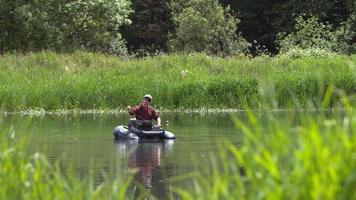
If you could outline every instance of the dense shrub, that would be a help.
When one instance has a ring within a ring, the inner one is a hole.
[[[343,23],[338,27],[334,27],[327,23],[322,23],[317,17],[311,16],[302,15],[296,18],[295,31],[288,34],[282,33],[277,37],[277,42],[280,47],[280,55],[289,57],[293,58],[314,57],[326,57],[334,55],[340,53],[348,53],[352,52],[353,45],[352,41],[356,32],[352,29],[353,17],[352,15],[349,20]]]
[[[178,9],[176,4],[172,5],[177,11],[173,13],[173,19],[176,25],[176,31],[171,40],[169,45],[172,52],[203,52],[214,55],[222,56],[242,54],[249,46],[249,43],[238,34],[236,36],[238,20],[230,12],[229,6],[224,9],[217,0],[191,0],[183,4],[182,8]]]

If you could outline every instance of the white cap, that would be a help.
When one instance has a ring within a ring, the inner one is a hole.
[[[151,99],[152,101],[152,96],[150,94],[146,94],[143,98],[147,98],[146,97]]]

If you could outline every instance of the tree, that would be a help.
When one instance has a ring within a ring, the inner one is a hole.
[[[351,54],[355,54],[356,52],[356,2],[354,2],[353,5],[353,7],[351,7],[351,14],[347,21],[346,21],[344,26],[345,28],[346,29],[341,28],[341,36],[344,36],[342,41],[343,41],[345,45],[346,42],[347,49],[347,53]]]
[[[347,20],[350,15],[353,6],[354,0],[315,0],[311,1],[307,0],[219,0],[224,5],[229,5],[234,12],[239,13],[239,18],[242,22],[238,24],[238,30],[241,31],[241,35],[255,46],[265,46],[271,53],[277,53],[276,44],[275,44],[277,33],[284,32],[288,33],[293,31],[294,27],[294,19],[304,13],[305,14],[315,16],[323,23],[328,23],[334,27],[338,27],[343,22]],[[254,51],[255,47],[251,49]]]
[[[124,27],[123,35],[127,43],[130,52],[134,52],[137,54],[150,54],[158,52],[166,52],[167,48],[166,44],[168,39],[167,37],[169,32],[173,30],[174,26],[171,18],[171,14],[167,2],[164,0],[132,0],[132,6],[134,13],[130,17],[132,23],[129,25]]]
[[[175,33],[174,33],[170,42],[170,50],[174,52],[180,51],[187,52],[203,52],[214,55],[223,56],[241,54],[249,45],[240,35],[236,34],[237,30],[236,24],[240,21],[230,13],[229,7],[224,9],[217,0],[176,0],[171,2],[171,7],[176,28]]]
[[[24,4],[23,1],[15,0],[14,1],[0,0],[0,53],[8,50],[12,50],[19,46],[23,46],[26,42],[27,38],[26,37],[25,22],[21,19],[19,19],[16,9]]]
[[[113,53],[122,53],[120,51],[124,51],[124,43],[121,38],[119,31],[121,25],[129,23],[128,16],[130,12],[130,2],[126,0],[91,0],[87,1],[79,0],[35,0],[31,1],[21,0],[14,0],[9,3],[5,0],[1,0],[1,7],[0,30],[3,34],[0,40],[0,47],[1,51],[34,51],[44,49],[49,49],[61,51],[66,51],[81,48],[96,51],[101,51]]]

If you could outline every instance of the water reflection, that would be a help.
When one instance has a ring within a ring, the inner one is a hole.
[[[115,140],[115,144],[118,155],[119,153],[119,158],[127,158],[128,166],[129,170],[130,169],[136,170],[135,179],[137,182],[142,183],[145,187],[150,189],[153,195],[157,197],[163,197],[167,195],[167,191],[165,183],[165,169],[167,169],[167,166],[163,166],[163,156],[167,156],[173,152],[174,140],[138,140],[140,141],[132,140]]]

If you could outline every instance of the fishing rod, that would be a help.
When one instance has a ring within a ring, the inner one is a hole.
[[[142,119],[144,118],[139,115],[135,113],[134,112],[135,116],[136,116],[142,120],[144,120],[146,119]],[[130,111],[133,109],[129,106],[127,106]]]
[[[134,113],[136,117],[137,117],[144,121],[150,121],[152,124],[152,120],[147,120],[142,117],[139,115],[135,113]],[[132,110],[131,106],[127,106],[127,108],[131,111]],[[168,125],[168,120],[167,122],[167,127]],[[161,127],[160,125],[159,127]]]

